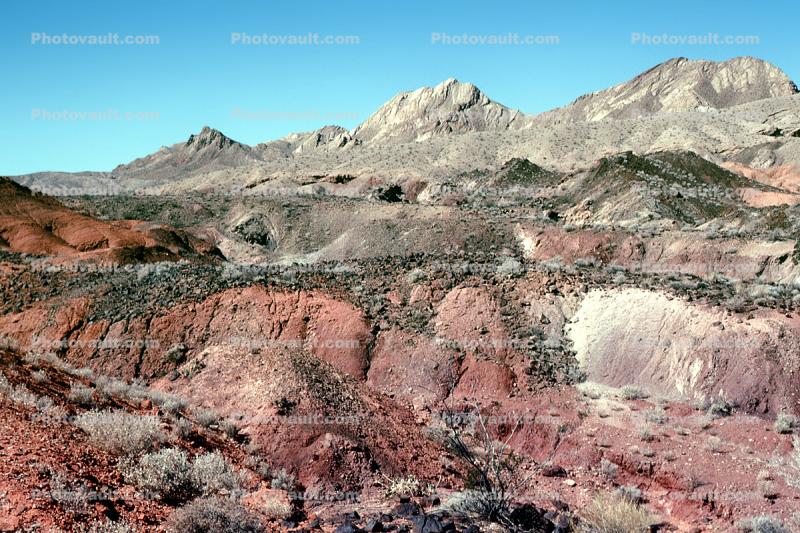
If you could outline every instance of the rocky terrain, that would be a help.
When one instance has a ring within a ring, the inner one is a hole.
[[[536,117],[508,109],[470,85],[453,80],[397,96],[352,132],[333,126],[249,147],[207,127],[187,140],[105,173],[32,175],[0,180],[0,417],[7,430],[0,438],[0,531],[155,531],[496,532],[795,531],[800,527],[800,201],[798,89],[774,66],[748,57],[722,63],[673,59],[628,82]]]
[[[780,69],[756,58],[748,57],[740,57],[721,62],[676,58],[656,66],[630,81],[596,93],[584,95],[566,107],[552,111],[546,114],[558,120],[595,121],[611,118],[616,119],[635,118],[660,113],[728,108],[759,100],[796,94],[799,89]]]

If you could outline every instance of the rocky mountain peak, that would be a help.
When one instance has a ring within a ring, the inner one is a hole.
[[[374,114],[354,130],[353,137],[365,143],[371,143],[388,140],[398,143],[420,141],[442,134],[490,130],[503,130],[522,127],[527,117],[520,112],[510,109],[490,99],[473,84],[460,82],[454,78],[449,78],[433,87],[423,87],[414,91],[400,93],[385,104]]]
[[[190,135],[186,143],[186,146],[194,146],[197,150],[207,146],[214,146],[219,149],[223,149],[235,145],[240,145],[240,143],[229,138],[220,131],[205,125],[199,133]]]
[[[726,108],[767,98],[792,95],[798,92],[797,86],[780,69],[761,59],[750,57],[739,57],[721,62],[702,60],[692,60],[679,56],[659,64],[628,81],[605,90],[582,96],[566,107],[550,112],[548,116],[574,121],[594,121],[608,118],[617,119],[635,118],[663,112],[674,112]]]

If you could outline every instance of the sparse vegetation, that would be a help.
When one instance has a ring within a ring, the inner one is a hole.
[[[723,398],[716,398],[707,409],[707,414],[714,419],[718,418],[731,416],[733,413],[735,408],[735,404]]]
[[[619,470],[619,466],[616,464],[604,458],[600,462],[600,471],[605,478],[609,480],[613,480],[617,477]]]
[[[192,476],[192,466],[186,453],[181,450],[173,448],[166,448],[157,452],[146,454],[135,461],[122,467],[125,477],[147,494],[155,496],[171,501],[177,501],[189,498],[194,492],[194,486]]]
[[[800,419],[793,415],[782,412],[777,415],[774,428],[777,433],[784,434],[789,434],[795,432],[800,426]]]
[[[411,475],[403,477],[392,478],[384,476],[386,481],[383,484],[385,497],[390,498],[401,496],[406,496],[410,497],[417,496],[422,496],[429,492],[415,476]]]
[[[206,533],[210,532],[221,533],[261,533],[265,530],[259,519],[244,507],[230,499],[217,497],[211,498],[199,499],[177,510],[169,520],[167,530],[172,533]]]
[[[667,416],[663,409],[651,409],[643,412],[645,419],[649,422],[656,424],[665,424],[668,420]]]
[[[135,529],[126,523],[124,522],[100,521],[94,521],[88,524],[78,524],[73,531],[76,533],[135,533]]]
[[[291,491],[295,489],[297,485],[296,477],[288,472],[284,469],[280,469],[272,473],[272,478],[270,484],[272,489],[278,489],[287,491]]]
[[[208,427],[219,424],[219,415],[215,412],[211,410],[203,409],[198,409],[193,413],[198,424],[204,427]]]
[[[70,401],[82,406],[87,407],[92,406],[94,403],[93,395],[94,393],[93,389],[82,384],[73,384],[68,394],[68,398]]]
[[[184,418],[179,418],[173,421],[172,435],[178,439],[183,439],[188,437],[193,429],[192,423],[188,420]]]
[[[763,515],[740,521],[737,525],[738,529],[745,533],[792,533],[781,521],[773,517]]]
[[[642,426],[639,430],[638,434],[641,441],[646,442],[652,442],[655,438],[649,426]]]
[[[639,488],[631,486],[622,486],[617,489],[615,495],[618,497],[629,501],[635,505],[641,504],[644,500],[642,491]]]
[[[124,411],[91,411],[79,415],[75,420],[75,425],[85,432],[93,444],[112,453],[119,454],[137,454],[152,449],[154,444],[164,439],[158,418],[154,416],[130,414]]]
[[[289,519],[293,515],[294,510],[291,504],[274,497],[264,498],[261,508],[265,516],[269,519],[275,521],[280,521]]]
[[[504,441],[499,441],[492,437],[486,426],[485,419],[478,406],[473,406],[473,412],[468,416],[445,417],[451,421],[448,425],[447,446],[455,455],[463,461],[468,470],[465,482],[466,490],[450,500],[447,508],[454,512],[478,516],[490,521],[506,524],[510,524],[511,504],[526,482],[527,478],[520,475],[521,458],[514,453],[509,444],[518,426],[514,427]],[[467,419],[475,421],[468,428],[461,425]]]
[[[624,495],[599,495],[588,506],[579,513],[579,518],[574,525],[575,533],[649,533],[651,525],[655,522],[655,517],[639,504],[634,502],[628,497]]]
[[[191,473],[192,481],[201,494],[207,496],[217,494],[231,494],[240,491],[240,484],[239,477],[233,468],[226,458],[218,452],[212,452],[196,457],[192,464]]]
[[[639,387],[632,385],[625,385],[620,389],[619,394],[621,399],[628,400],[636,400],[645,399],[650,396],[648,393]]]

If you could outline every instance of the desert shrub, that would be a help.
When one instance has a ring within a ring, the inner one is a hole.
[[[782,522],[775,518],[763,515],[740,521],[737,525],[738,529],[747,533],[792,533]]]
[[[273,472],[272,478],[270,484],[272,489],[291,491],[295,489],[297,485],[297,481],[295,476],[289,473],[284,469],[280,469],[280,470]]]
[[[100,521],[94,521],[88,524],[78,524],[73,531],[76,533],[135,533],[135,529],[126,523],[122,522]]]
[[[73,384],[70,388],[68,395],[69,400],[82,406],[89,406],[93,405],[93,389],[81,384]]]
[[[146,454],[131,464],[123,466],[123,472],[126,478],[142,491],[165,499],[174,501],[190,497],[194,492],[192,466],[185,452],[174,448],[166,448],[157,452]]]
[[[49,381],[49,376],[43,371],[39,370],[32,373],[31,376],[33,380],[39,383],[43,383]]]
[[[522,458],[514,454],[509,444],[521,422],[520,419],[504,441],[496,440],[488,430],[486,420],[479,407],[475,404],[469,418],[473,422],[467,426],[459,423],[458,418],[446,417],[449,433],[446,446],[466,467],[465,490],[460,499],[451,502],[453,510],[457,510],[459,505],[470,514],[475,514],[486,520],[510,526],[511,503],[524,489],[529,479],[521,472]]]
[[[457,515],[481,517],[491,516],[495,513],[498,506],[505,504],[502,500],[503,496],[497,493],[479,489],[469,489],[454,493],[442,504],[441,509]]]
[[[274,477],[273,470],[270,464],[258,456],[250,455],[245,460],[246,466],[252,470],[265,480],[270,480]]]
[[[273,497],[265,499],[261,507],[264,514],[268,519],[277,521],[289,519],[293,514],[294,510],[291,504]]]
[[[36,354],[35,357],[38,365],[42,363],[40,362],[45,362],[56,368],[66,371],[73,370],[73,367],[68,363],[59,357],[56,353],[52,352],[46,352],[44,353]]]
[[[239,427],[234,421],[226,419],[220,423],[220,429],[227,435],[231,438],[235,439],[239,437]]]
[[[116,397],[127,398],[128,392],[130,388],[130,385],[124,381],[114,378],[103,376],[99,376],[95,382],[97,389],[107,396],[110,397]]]
[[[781,434],[789,434],[800,428],[800,420],[796,416],[785,413],[779,413],[776,418],[774,427],[775,431]]]
[[[636,487],[630,486],[620,486],[615,493],[616,497],[630,501],[632,503],[637,505],[642,503],[644,499],[643,496],[642,491]]]
[[[644,442],[652,442],[655,438],[651,430],[648,426],[643,426],[638,430],[639,438]]]
[[[65,421],[68,415],[67,411],[62,407],[53,403],[49,398],[43,397],[38,403],[37,407],[41,414],[36,418],[46,423],[59,423]]]
[[[184,410],[188,407],[188,403],[183,399],[176,396],[170,396],[161,403],[157,403],[162,409],[164,411],[168,413],[175,414],[180,412]]]
[[[612,480],[616,478],[618,474],[619,470],[619,466],[616,464],[604,458],[600,462],[600,471],[607,479]]]
[[[166,351],[163,357],[164,362],[175,365],[181,364],[185,361],[188,350],[186,346],[182,344],[176,344]]]
[[[649,410],[645,410],[643,414],[646,420],[652,423],[659,424],[663,424],[667,422],[668,418],[665,412],[661,409],[651,409]]]
[[[94,379],[94,372],[92,369],[84,367],[85,368],[74,369],[76,368],[67,368],[66,372],[74,377],[79,377],[90,380]]]
[[[249,512],[245,507],[228,499],[218,498],[210,498],[206,499],[198,499],[175,512],[168,521],[167,530],[173,533],[205,533],[209,532],[222,533],[259,533],[265,530],[259,519]]]
[[[650,395],[645,391],[637,386],[631,385],[624,385],[620,390],[620,397],[625,400],[632,400],[645,399]]]
[[[194,485],[203,495],[207,495],[225,493],[231,493],[239,490],[239,477],[231,465],[224,456],[217,452],[213,452],[196,457],[192,466],[191,475]]]
[[[187,438],[191,433],[193,426],[191,422],[183,418],[179,418],[173,422],[173,426],[172,433],[175,438],[181,438],[179,439]]]
[[[650,526],[655,522],[654,518],[646,509],[624,497],[616,496],[602,495],[595,498],[579,515],[579,519],[574,526],[575,533],[646,533],[650,531]]]
[[[14,402],[29,407],[36,408],[39,397],[28,389],[23,385],[18,385],[13,387],[8,394],[9,399]]]
[[[382,484],[384,488],[384,494],[388,499],[397,496],[422,496],[427,493],[426,489],[415,476],[409,475],[410,476],[393,478],[386,477],[386,482]]]
[[[720,452],[722,448],[722,441],[719,437],[715,436],[711,436],[708,438],[707,445],[708,449],[713,452]]]
[[[711,403],[711,404],[708,408],[707,414],[713,418],[718,418],[730,416],[732,415],[735,407],[735,404],[723,398],[718,398]]]
[[[140,416],[118,410],[98,412],[94,411],[81,414],[75,420],[75,425],[84,431],[89,436],[89,440],[98,447],[115,454],[137,454],[151,449],[155,442],[163,440],[163,436],[158,418],[154,416]]]
[[[215,412],[211,410],[199,409],[193,412],[196,419],[197,423],[204,427],[209,427],[218,424],[219,420],[219,415]]]

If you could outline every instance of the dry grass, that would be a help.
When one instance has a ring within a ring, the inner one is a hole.
[[[94,404],[93,393],[93,389],[82,384],[73,384],[70,389],[68,395],[68,399],[72,402],[85,407],[91,406]]]
[[[274,521],[285,520],[289,518],[293,513],[293,507],[288,503],[272,497],[270,498],[265,498],[261,508],[265,516],[269,519]]]
[[[386,477],[386,482],[381,484],[384,488],[384,495],[388,498],[392,498],[398,496],[422,496],[428,493],[425,486],[414,476],[410,475],[405,477],[392,478]]]
[[[643,507],[625,497],[617,495],[598,495],[579,515],[579,519],[574,525],[574,532],[579,533],[646,533],[650,531],[650,525],[655,522],[655,517]]]

